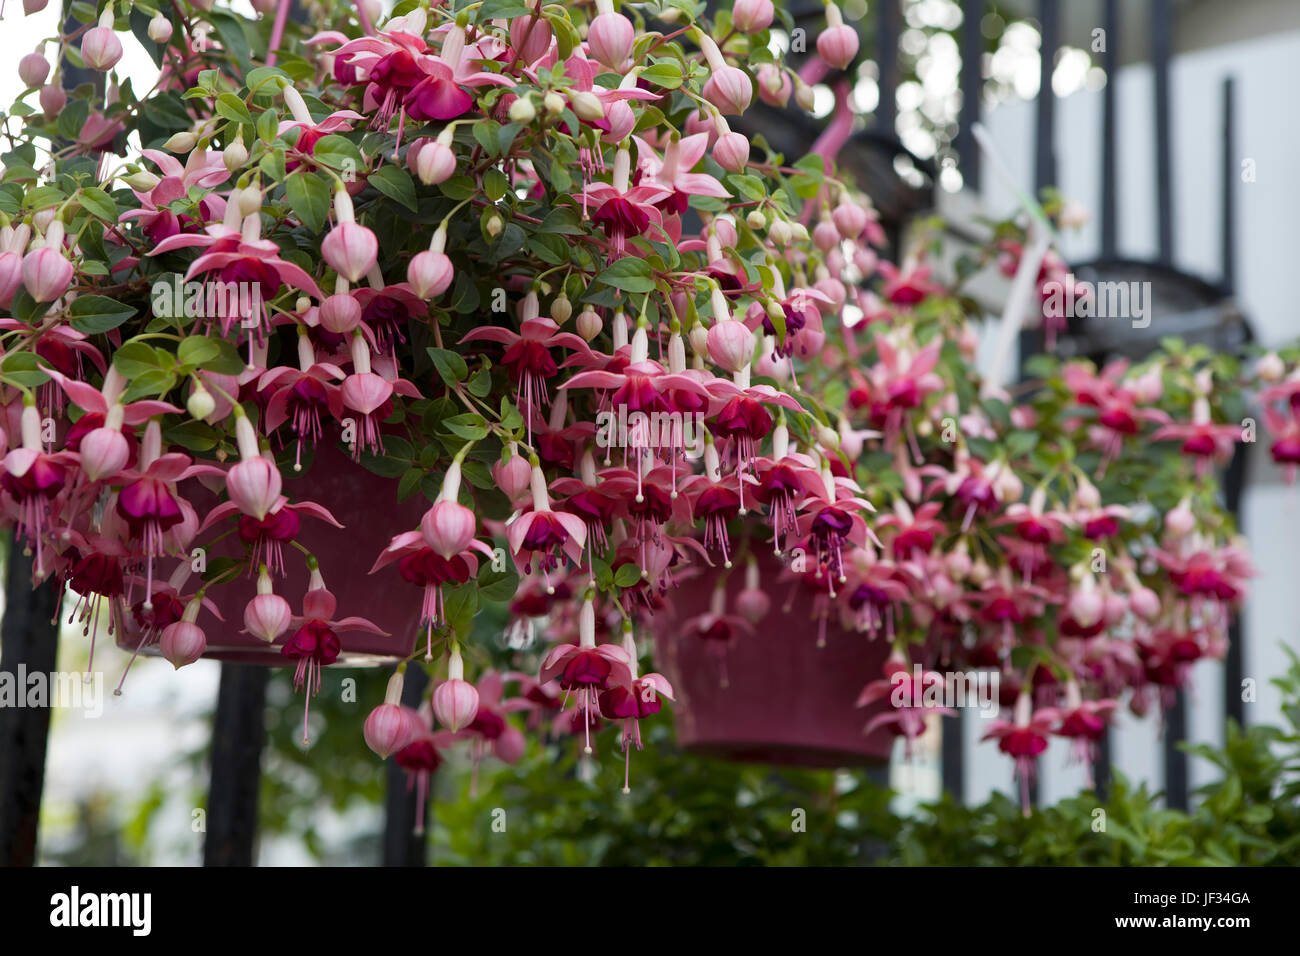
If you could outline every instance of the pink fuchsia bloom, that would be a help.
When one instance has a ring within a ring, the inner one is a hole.
[[[355,616],[334,620],[338,600],[328,591],[314,558],[308,558],[308,564],[311,570],[308,587],[303,599],[302,615],[294,618],[292,624],[298,626],[298,630],[286,640],[282,648],[283,657],[297,661],[294,681],[296,689],[304,690],[305,697],[304,720],[304,744],[309,743],[308,728],[310,698],[318,694],[321,686],[322,668],[337,661],[342,649],[337,631],[361,631],[382,636],[390,636],[369,620]]]
[[[473,63],[492,58],[484,51],[485,37],[467,47],[465,30],[457,23],[444,28],[442,47],[438,58],[422,57],[416,63],[425,76],[408,92],[404,101],[407,113],[417,120],[448,120],[464,114],[473,107],[473,99],[465,89],[492,85],[511,86],[514,81],[505,75],[477,69]]]
[[[378,244],[373,232],[366,227],[353,222],[343,222],[330,231],[322,242],[321,251],[323,259],[342,276],[352,283],[359,281],[374,266],[378,252]]]
[[[585,354],[591,353],[587,343],[575,334],[559,331],[559,327],[551,318],[532,317],[522,320],[519,334],[498,326],[479,326],[461,338],[461,343],[480,340],[492,341],[506,346],[506,351],[500,361],[516,384],[516,403],[529,425],[529,440],[531,444],[531,422],[538,410],[549,405],[547,382],[558,374],[558,366],[549,350],[553,348],[570,348]]]
[[[372,269],[376,262],[378,251],[377,239],[371,230],[356,223],[351,199],[346,189],[341,188],[335,191],[334,209],[338,224],[330,231],[322,242],[321,250],[323,258],[340,276],[355,284]]]
[[[408,164],[425,185],[437,185],[447,180],[456,172],[457,160],[450,144],[451,137],[446,137],[447,142],[443,142],[444,134],[436,140],[422,140],[413,145],[408,153]]]
[[[895,648],[883,668],[884,677],[866,685],[854,706],[861,708],[882,700],[889,700],[890,708],[870,720],[863,731],[868,734],[882,727],[895,736],[904,738],[905,758],[911,760],[913,741],[924,733],[928,716],[933,714],[950,716],[956,713],[943,705],[944,676],[937,671],[925,670],[919,664],[910,667],[902,653]]]
[[[849,479],[833,477],[828,464],[823,464],[819,482],[810,482],[806,487],[808,494],[799,507],[798,534],[807,540],[816,561],[815,577],[819,579],[826,573],[831,597],[835,596],[835,584],[848,582],[842,553],[849,544],[865,548],[869,539],[879,548],[879,543],[863,518],[863,512],[875,512],[875,507],[870,502],[858,496],[860,489]]]
[[[604,2],[609,11],[600,13],[590,22],[587,40],[588,50],[596,60],[613,72],[621,73],[630,56],[635,38],[634,28],[630,20],[625,16],[612,10],[612,5]]]
[[[1096,759],[1097,743],[1106,735],[1109,725],[1110,716],[1117,707],[1117,701],[1113,699],[1083,701],[1077,682],[1072,679],[1065,684],[1066,702],[1060,710],[1040,712],[1045,716],[1054,714],[1060,722],[1055,731],[1056,735],[1073,740],[1072,756],[1087,767],[1091,786],[1091,764]]]
[[[844,23],[839,8],[830,3],[827,7],[827,28],[818,35],[817,48],[819,56],[833,68],[841,70],[847,69],[857,54],[859,47],[859,38],[855,29]]]
[[[658,713],[662,708],[661,698],[673,699],[673,690],[668,680],[658,673],[650,673],[637,677],[637,650],[629,625],[624,628],[623,647],[631,676],[631,683],[626,687],[617,684],[598,694],[599,713],[607,720],[622,720],[621,744],[625,754],[625,776],[623,793],[630,793],[630,752],[634,744],[637,750],[643,749],[640,728],[640,720]]]
[[[735,132],[729,132],[720,136],[714,145],[712,154],[715,161],[725,170],[736,173],[743,172],[747,166],[750,152],[750,142],[745,135]]]
[[[181,409],[169,403],[155,400],[142,400],[123,405],[119,400],[128,383],[114,367],[110,366],[105,370],[103,386],[99,389],[55,369],[46,368],[45,372],[84,414],[64,441],[68,448],[82,453],[81,465],[83,474],[93,481],[110,478],[126,466],[131,450],[122,431],[124,427],[138,426],[159,415],[180,413]],[[82,444],[91,443],[83,451]]]
[[[220,475],[220,470],[210,465],[193,465],[189,457],[180,453],[159,454],[162,446],[161,427],[157,420],[151,420],[147,426],[136,468],[124,473],[125,483],[117,495],[115,513],[127,526],[131,538],[138,542],[138,553],[146,559],[146,593],[152,593],[152,572],[154,560],[164,554],[177,552],[179,543],[169,533],[185,524],[189,526],[188,537],[198,525],[192,506],[176,491],[177,482],[202,475]]]
[[[479,693],[473,685],[464,679],[463,663],[458,646],[453,643],[448,668],[448,679],[437,686],[433,692],[432,701],[434,715],[441,724],[453,733],[459,731],[474,721],[479,709]]]
[[[735,640],[751,636],[755,633],[754,625],[744,617],[727,613],[725,582],[720,581],[720,586],[715,586],[708,611],[688,619],[682,623],[682,637],[701,641],[707,654],[717,659],[719,672],[719,686],[724,689],[730,685],[726,665],[726,652]]]
[[[590,753],[590,717],[597,715],[599,694],[616,685],[631,690],[633,677],[627,653],[622,648],[609,644],[597,646],[595,642],[595,613],[593,597],[589,593],[583,603],[579,616],[579,643],[556,646],[545,658],[538,679],[542,684],[555,677],[566,694],[577,693],[577,705],[585,714],[587,736],[585,752]]]
[[[49,73],[50,65],[41,52],[43,45],[35,51],[20,58],[18,65],[18,76],[27,88],[37,88],[43,85]]]
[[[268,432],[273,432],[287,422],[298,441],[295,459],[295,471],[300,469],[301,452],[304,441],[313,448],[323,436],[322,416],[340,404],[337,381],[346,377],[342,369],[334,364],[317,362],[307,329],[299,327],[299,367],[279,366],[264,373],[257,382],[257,391],[273,389],[265,414],[265,426]],[[355,303],[350,297],[344,297],[349,301]]]
[[[587,531],[584,521],[575,515],[553,511],[547,490],[546,481],[539,463],[533,463],[531,482],[533,501],[531,511],[513,517],[507,526],[507,537],[515,563],[522,573],[530,573],[534,556],[549,586],[549,576],[566,556],[576,565],[581,562]]]
[[[316,143],[325,136],[350,130],[353,123],[365,119],[363,115],[351,110],[335,111],[319,122],[313,119],[301,95],[292,85],[286,85],[281,93],[289,109],[293,119],[280,122],[277,132],[281,137],[295,128],[300,131],[294,144],[294,151],[304,156],[311,156]],[[290,157],[285,164],[286,171],[291,172],[302,164],[300,159]]]
[[[421,531],[410,531],[395,536],[371,569],[372,574],[396,560],[402,579],[423,589],[421,622],[426,628],[426,660],[433,660],[432,635],[434,629],[443,625],[442,583],[463,584],[477,572],[477,560],[469,550],[446,560],[426,545]]]
[[[426,730],[417,712],[401,705],[404,676],[399,670],[390,677],[386,690],[384,702],[372,710],[365,721],[363,733],[367,746],[382,758],[386,758],[409,745]]]
[[[1000,750],[1014,759],[1021,787],[1022,807],[1025,816],[1030,816],[1029,783],[1036,771],[1036,760],[1047,748],[1051,726],[1058,718],[1057,712],[1049,710],[1034,712],[1032,700],[1028,691],[1022,691],[1016,701],[1013,721],[995,720],[982,740],[996,739]]]
[[[744,33],[756,33],[767,29],[771,24],[775,15],[774,4],[769,0],[736,0],[732,9],[732,22],[736,29]]]
[[[1195,460],[1198,477],[1204,478],[1214,464],[1224,464],[1231,458],[1236,442],[1242,440],[1242,426],[1233,424],[1215,425],[1211,420],[1208,400],[1199,396],[1194,402],[1193,421],[1188,424],[1169,424],[1157,429],[1151,436],[1151,441],[1182,441],[1181,451]]]
[[[257,585],[257,593],[245,607],[243,618],[244,631],[270,644],[287,631],[292,621],[292,612],[287,600],[273,592],[273,585],[267,568],[264,564],[260,570]]]
[[[681,138],[674,133],[660,161],[651,146],[639,137],[634,137],[638,150],[638,170],[641,175],[638,185],[653,185],[668,190],[671,194],[655,202],[665,212],[679,215],[687,210],[691,196],[700,196],[725,199],[731,195],[716,178],[706,173],[689,172],[703,160],[709,145],[709,135],[702,133]],[[746,160],[748,153],[748,140],[741,136],[744,143]]]
[[[880,260],[876,269],[884,281],[881,292],[884,298],[895,305],[908,306],[916,305],[929,296],[943,294],[942,286],[930,280],[931,270],[930,266],[920,266],[904,273],[891,263]]]
[[[611,183],[589,182],[583,191],[583,208],[593,207],[591,219],[602,226],[609,240],[611,249],[610,262],[626,256],[627,241],[655,230],[662,232],[663,218],[657,205],[672,196],[672,190],[656,184],[630,186],[631,160],[627,147],[620,147],[616,154]]]
[[[110,9],[103,12],[97,26],[90,29],[83,35],[80,48],[81,56],[88,67],[99,71],[109,71],[123,56],[123,48],[113,29],[113,15]]]
[[[162,632],[159,643],[162,655],[177,669],[192,663],[201,657],[207,646],[204,631],[195,623],[202,604],[202,591],[187,603],[181,620],[167,626]]]
[[[144,235],[155,243],[187,231],[196,230],[203,224],[186,217],[178,216],[167,208],[169,203],[186,197],[191,186],[207,191],[226,181],[230,175],[223,162],[221,153],[197,147],[189,153],[184,166],[174,157],[160,150],[144,149],[140,155],[152,161],[162,175],[158,182],[149,190],[132,189],[141,207],[125,211],[118,219],[124,223],[136,218]],[[225,201],[213,191],[200,200],[199,208],[208,219],[218,219],[225,214]]]
[[[231,502],[243,513],[259,520],[264,519],[281,496],[282,477],[274,462],[262,456],[252,424],[244,414],[237,413],[236,432],[241,460],[226,473],[226,489]]]
[[[388,379],[371,369],[371,347],[362,331],[358,329],[352,336],[351,351],[353,362],[353,372],[345,378],[337,393],[337,406],[334,410],[335,417],[342,420],[348,410],[357,414],[348,417],[360,420],[355,422],[355,436],[352,446],[354,460],[359,460],[363,449],[379,455],[383,450],[381,423],[392,414],[392,396],[396,393],[416,398],[420,397],[419,391],[412,383],[400,378]]]
[[[42,246],[27,253],[23,260],[22,269],[23,284],[35,302],[52,302],[64,294],[73,282],[74,265],[63,253],[64,226],[56,219],[47,229]]]

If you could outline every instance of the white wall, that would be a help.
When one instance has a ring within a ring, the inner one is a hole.
[[[1300,52],[1300,30],[1180,55],[1170,65],[1175,263],[1182,269],[1215,281],[1219,278],[1221,225],[1222,82],[1228,75],[1236,78],[1237,299],[1261,342],[1280,345],[1300,336],[1295,287],[1300,245],[1293,217],[1300,208],[1300,179],[1294,157],[1300,156],[1300,123],[1295,120],[1294,100]],[[1279,694],[1266,682],[1285,667],[1282,642],[1300,651],[1297,578],[1300,574],[1300,490],[1285,486],[1261,446],[1254,447],[1241,519],[1259,569],[1244,614],[1244,673],[1258,683],[1258,702],[1245,704],[1247,722],[1281,722]],[[1153,257],[1157,247],[1152,72],[1147,64],[1124,68],[1116,78],[1119,252],[1128,257]],[[1057,102],[1055,139],[1061,191],[1096,211],[1100,208],[1101,93],[1080,92]],[[994,110],[985,123],[1014,176],[1026,187],[1034,182],[1033,104],[1013,103]],[[1162,786],[1162,751],[1156,718],[1140,722],[1124,716],[1115,741],[1115,765],[1131,778]],[[1188,735],[1195,741],[1222,741],[1222,665],[1204,662],[1195,671]],[[1011,792],[1008,771],[985,744],[968,750],[968,799],[981,799],[994,789]],[[1079,785],[1079,772],[1063,770],[1064,754],[1055,748],[1043,760],[1042,797],[1048,801],[1072,792]],[[1099,226],[1095,220],[1064,243],[1068,260],[1081,262],[1099,254]],[[1011,191],[986,168],[983,200],[993,215],[1010,214],[1017,206]],[[1213,780],[1212,766],[1194,760],[1188,770],[1192,787]],[[1240,180],[1240,163],[1254,160],[1255,182]],[[1236,5],[1226,4],[1222,13],[1231,18]]]

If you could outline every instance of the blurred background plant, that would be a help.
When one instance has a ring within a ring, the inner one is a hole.
[[[1194,746],[1189,751],[1214,762],[1223,772],[1223,782],[1198,790],[1191,813],[1165,809],[1159,794],[1116,775],[1106,801],[1088,791],[1024,817],[1017,802],[999,793],[982,805],[962,806],[947,796],[905,817],[892,812],[892,793],[856,772],[806,771],[734,764],[690,756],[675,747],[669,722],[656,723],[636,761],[631,795],[617,794],[621,764],[610,737],[601,737],[595,758],[584,758],[576,742],[566,740],[535,747],[514,767],[484,762],[472,794],[469,763],[453,757],[437,774],[429,861],[435,865],[774,866],[897,865],[1001,866],[1006,865],[1300,865],[1300,659],[1292,653],[1290,670],[1273,682],[1284,694],[1287,727],[1229,725],[1225,747]],[[379,859],[384,770],[356,733],[319,733],[309,753],[300,747],[293,719],[275,717],[291,689],[287,670],[272,675],[260,822],[263,841],[298,843],[308,859],[323,864],[371,864]],[[145,863],[175,835],[163,824],[164,787],[152,782],[134,808],[98,795],[86,800],[73,833],[47,854],[47,863]],[[324,723],[352,721],[354,707],[337,694],[321,694],[316,712]],[[189,755],[191,792],[177,797],[200,807],[207,750],[196,750]],[[354,672],[360,701],[381,695],[384,673]]]

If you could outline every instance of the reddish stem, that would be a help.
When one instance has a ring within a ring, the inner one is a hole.
[[[282,41],[289,9],[293,0],[279,0],[268,47],[267,66],[274,66],[277,58],[277,51]]]

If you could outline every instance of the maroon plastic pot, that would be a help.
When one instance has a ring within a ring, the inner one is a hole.
[[[428,503],[419,493],[398,504],[396,496],[397,483],[369,472],[330,443],[318,445],[314,463],[299,476],[287,473],[283,489],[292,502],[307,500],[325,506],[344,527],[342,530],[304,513],[297,540],[317,558],[326,585],[339,601],[335,617],[364,616],[389,634],[385,637],[359,631],[338,631],[343,650],[337,663],[360,667],[409,656],[418,633],[422,596],[420,589],[404,580],[393,565],[369,575],[374,562],[396,534],[417,528]],[[276,666],[295,663],[280,652],[288,632],[271,645],[242,631],[244,607],[256,592],[256,574],[243,576],[213,588],[209,595],[225,619],[224,623],[205,611],[198,618],[208,641],[203,657]],[[283,545],[286,575],[275,577],[275,589],[298,615],[309,578],[304,555],[289,544]],[[208,561],[223,556],[243,556],[242,544],[233,532],[213,543],[237,519],[231,518],[203,534],[194,546],[208,548]],[[202,518],[220,499],[200,488],[189,496]],[[125,635],[117,643],[126,650],[134,650],[138,636]],[[142,653],[159,653],[156,641]],[[195,577],[185,590],[193,590]]]
[[[887,706],[886,702],[859,709],[854,705],[866,683],[879,679],[890,648],[886,640],[842,629],[833,618],[827,623],[825,647],[817,647],[818,624],[813,612],[814,594],[800,585],[787,613],[783,610],[789,583],[775,587],[780,566],[766,554],[760,561],[762,577],[773,603],[769,615],[755,626],[753,635],[738,634],[729,641],[724,654],[727,683],[723,687],[720,657],[702,637],[683,631],[684,622],[709,611],[718,577],[703,574],[670,591],[665,608],[655,613],[656,665],[672,684],[677,698],[672,706],[679,743],[690,752],[736,761],[819,767],[882,765],[889,760],[894,738],[887,731],[863,732],[868,721]],[[734,613],[735,599],[743,587],[743,573],[732,573],[727,583],[727,613]]]

